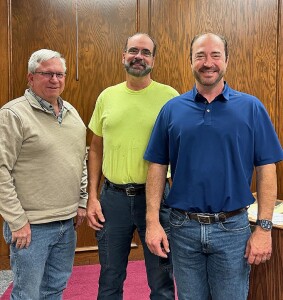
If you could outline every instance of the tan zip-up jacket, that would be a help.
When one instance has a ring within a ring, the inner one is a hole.
[[[0,110],[0,213],[13,231],[20,229],[28,222],[32,224],[37,224],[68,219],[75,216],[78,206],[86,207],[87,195],[86,191],[87,179],[85,160],[86,138],[86,128],[76,109],[67,102],[63,101],[65,108],[61,125],[52,113],[42,108],[36,99],[26,90],[24,96],[11,101],[4,105]]]

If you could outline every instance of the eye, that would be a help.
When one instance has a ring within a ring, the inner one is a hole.
[[[150,50],[146,49],[142,49],[141,52],[141,54],[147,57],[150,57],[152,54]]]
[[[205,55],[203,54],[196,54],[195,57],[196,60],[200,60],[205,58]]]
[[[219,53],[214,53],[213,55],[212,53],[212,58],[213,58],[217,59],[221,57],[221,54]]]
[[[56,73],[56,77],[60,79],[61,79],[66,75],[63,73]]]
[[[138,55],[141,51],[141,55],[146,56],[144,57],[148,57],[152,56],[152,54],[150,50],[148,49],[140,49],[133,47],[129,49],[126,52],[131,55]]]
[[[131,48],[127,50],[128,53],[132,55],[137,55],[139,53],[139,49],[135,48]]]

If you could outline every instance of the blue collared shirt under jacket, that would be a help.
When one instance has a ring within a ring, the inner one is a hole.
[[[254,167],[277,162],[283,159],[283,151],[272,123],[264,106],[256,97],[231,89],[226,82],[223,92],[210,103],[198,93],[195,87],[190,91],[173,99],[166,103],[160,112],[155,124],[144,158],[151,162],[166,165],[170,163],[173,184],[166,203],[171,207],[193,212],[199,212],[216,213],[222,211],[232,211],[249,205],[255,201],[250,189]]]

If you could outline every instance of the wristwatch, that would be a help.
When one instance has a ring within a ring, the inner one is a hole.
[[[260,219],[256,220],[256,225],[258,225],[263,229],[269,231],[271,230],[273,225],[272,221],[264,219],[260,220],[258,220]]]

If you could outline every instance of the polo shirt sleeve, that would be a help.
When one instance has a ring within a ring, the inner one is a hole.
[[[161,110],[157,118],[151,134],[151,136],[146,150],[144,155],[144,159],[151,162],[160,164],[165,165],[169,165],[169,145],[168,124],[168,120],[166,104]]]
[[[257,106],[255,122],[256,122],[255,127],[255,148],[254,165],[259,166],[274,163],[283,160],[283,151],[281,146],[277,135],[273,125],[267,112],[263,104],[260,102],[258,106]]]

